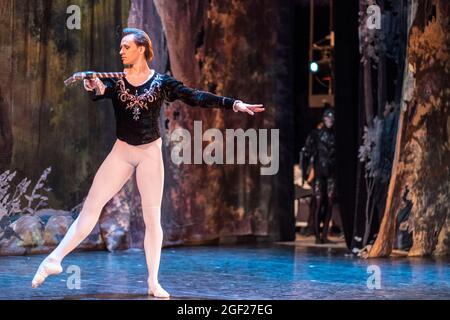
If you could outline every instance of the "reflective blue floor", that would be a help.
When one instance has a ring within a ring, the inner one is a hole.
[[[160,272],[160,283],[173,295],[172,299],[368,299],[450,299],[450,260],[407,258],[365,260],[345,255],[343,250],[301,248],[293,246],[280,245],[260,246],[185,247],[163,248]],[[50,278],[38,289],[31,289],[30,283],[36,269],[43,257],[43,255],[10,257],[0,257],[0,299],[152,299],[146,295],[146,281],[147,273],[143,251],[132,250],[112,253],[104,252],[82,252],[70,254],[63,263],[64,273]],[[380,289],[376,289],[373,272],[367,272],[371,265],[379,270]],[[71,267],[80,270],[80,289],[76,288],[76,272],[66,273],[71,271]]]

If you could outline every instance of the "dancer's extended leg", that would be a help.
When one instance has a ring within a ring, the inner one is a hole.
[[[78,218],[75,220],[60,243],[40,265],[32,282],[32,287],[35,288],[44,282],[47,275],[57,274],[62,272],[61,263],[65,256],[77,247],[91,232],[98,220],[104,206],[123,186],[130,177],[134,171],[135,167],[126,161],[126,157],[121,153],[126,150],[122,148],[114,148],[109,154],[99,168],[94,178],[93,182]]]

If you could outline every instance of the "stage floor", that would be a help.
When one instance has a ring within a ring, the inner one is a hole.
[[[450,299],[450,259],[437,259],[401,258],[367,260],[345,255],[345,250],[337,248],[312,248],[276,244],[271,245],[171,247],[163,249],[160,270],[160,282],[172,295],[172,299],[261,299],[266,300],[293,299]],[[44,255],[7,257],[0,257],[0,299],[153,299],[146,295],[146,282],[147,272],[143,250],[129,250],[112,253],[106,252],[78,252],[70,254],[63,263],[64,273],[50,278],[38,289],[31,289],[30,282]],[[374,274],[370,265],[378,266],[380,273],[380,289],[369,289],[374,282],[367,279]],[[69,273],[71,264],[80,270],[80,288],[73,288],[75,272]]]

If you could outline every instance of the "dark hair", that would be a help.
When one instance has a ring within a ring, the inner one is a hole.
[[[142,30],[135,28],[125,28],[123,31],[123,37],[124,37],[131,34],[132,35],[137,46],[143,46],[145,49],[145,56],[146,60],[150,62],[153,60],[154,54],[153,49],[152,42],[149,36]]]

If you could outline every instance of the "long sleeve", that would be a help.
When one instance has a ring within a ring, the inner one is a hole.
[[[234,104],[236,100],[231,98],[219,96],[208,92],[202,91],[185,86],[182,82],[170,76],[166,75],[164,83],[164,89],[165,101],[172,102],[176,100],[180,100],[191,106],[199,106],[205,108],[217,108],[232,109]]]
[[[113,96],[116,90],[116,82],[114,79],[106,78],[101,78],[100,80],[102,81],[105,86],[105,90],[103,94],[99,94],[94,90],[88,91],[88,94],[91,100],[96,101],[103,99],[111,99]]]

